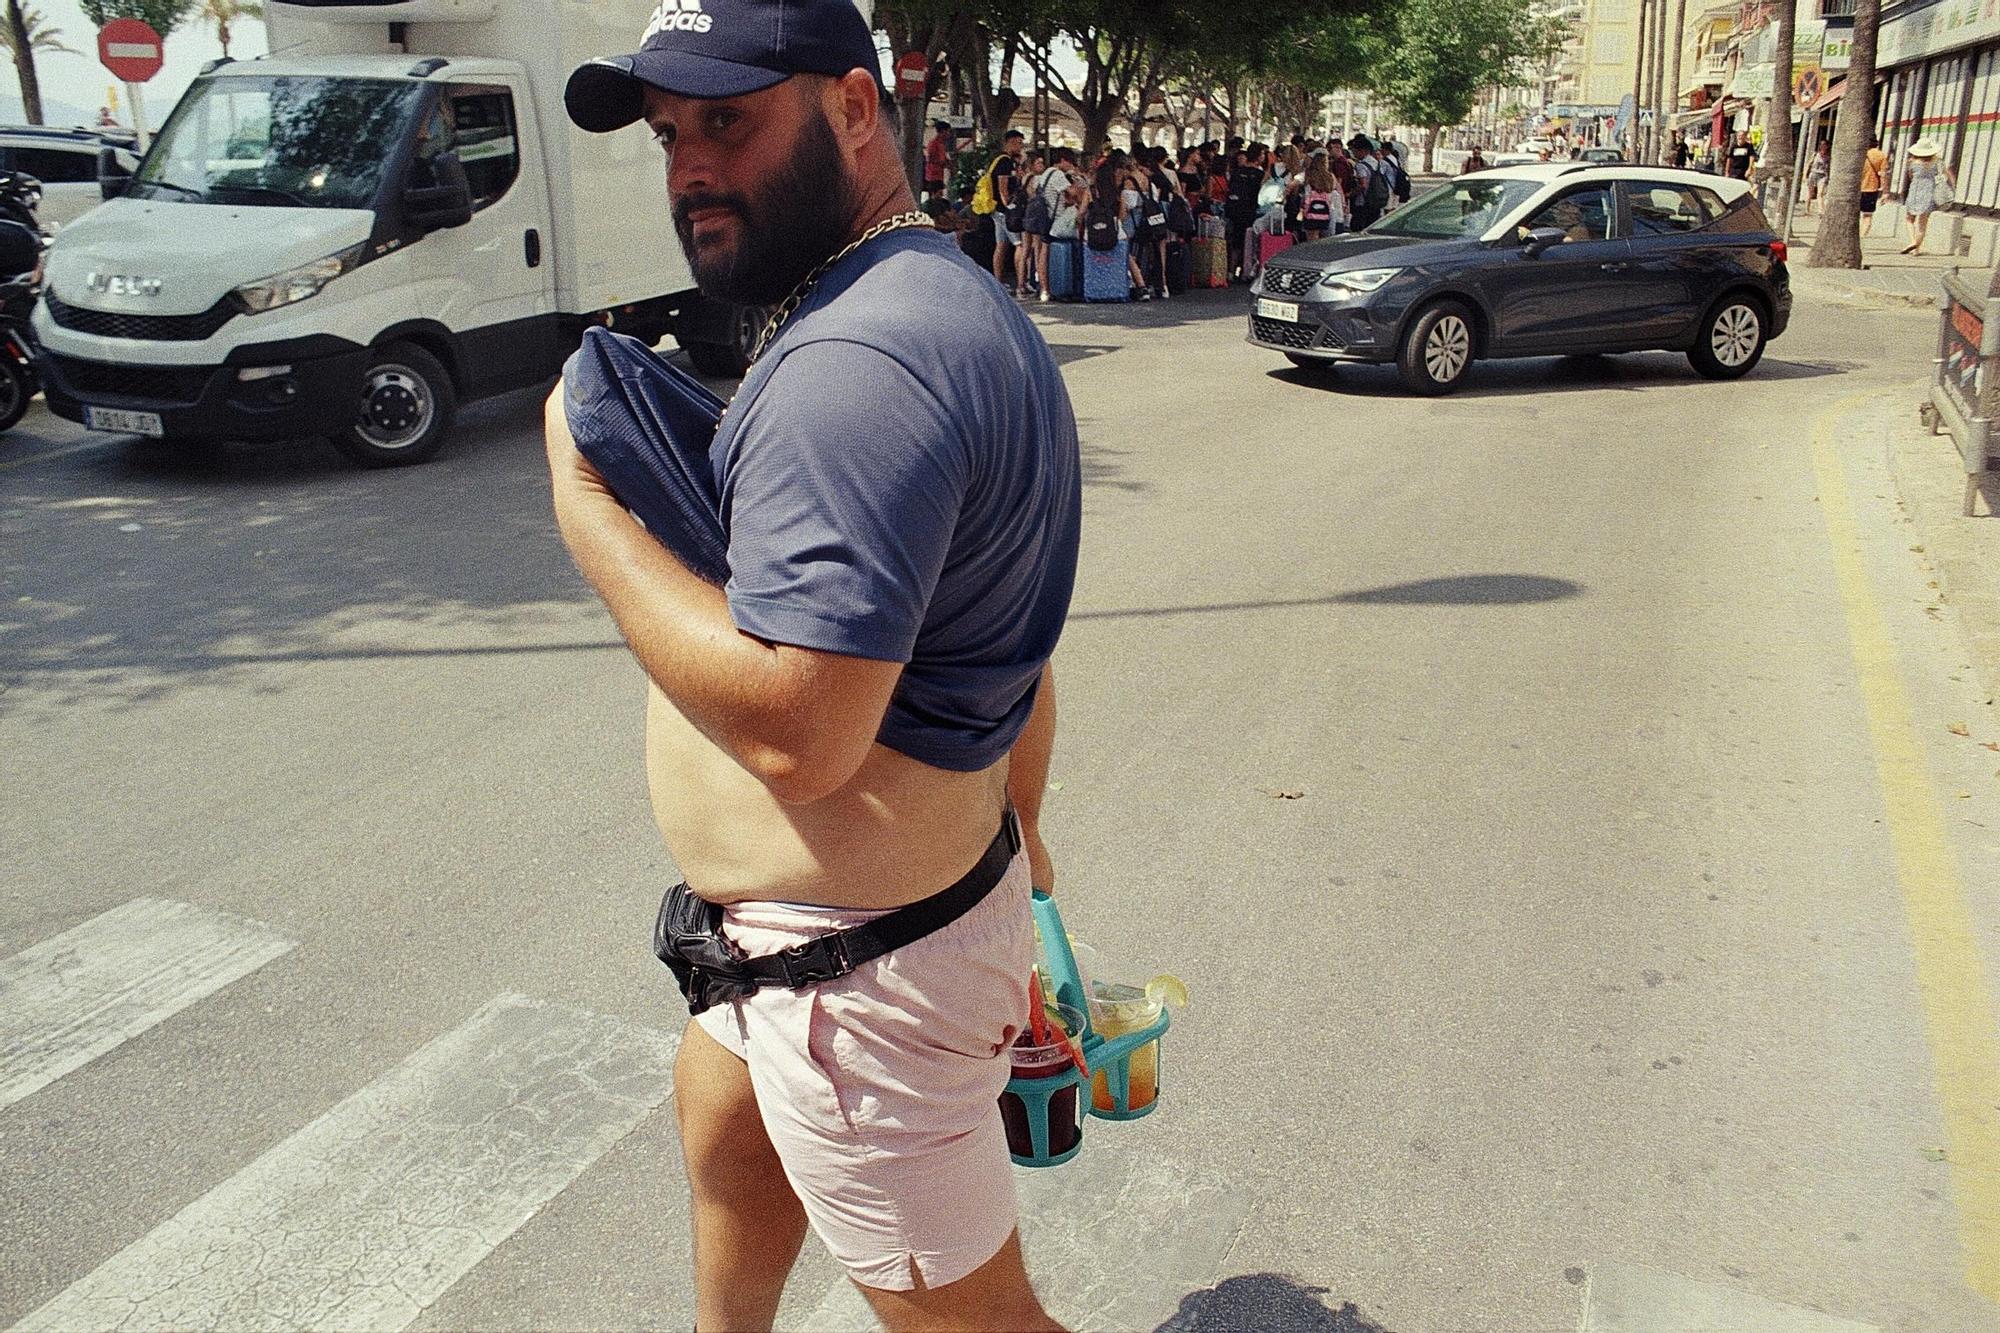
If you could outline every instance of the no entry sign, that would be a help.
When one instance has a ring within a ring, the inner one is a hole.
[[[129,84],[144,83],[159,73],[163,65],[162,38],[150,25],[139,19],[123,18],[108,23],[100,30],[98,44],[101,62],[114,76]]]

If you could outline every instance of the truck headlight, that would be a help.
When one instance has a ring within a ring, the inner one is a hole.
[[[366,248],[364,242],[326,257],[236,288],[232,295],[242,309],[249,314],[261,313],[307,299],[315,295],[330,282],[358,265]]]
[[[1400,268],[1377,268],[1333,273],[1322,279],[1322,285],[1331,289],[1348,291],[1359,294],[1371,293],[1377,290],[1400,272]]]

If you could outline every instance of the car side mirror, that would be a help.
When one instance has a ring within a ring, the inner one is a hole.
[[[455,228],[469,224],[473,216],[473,206],[469,181],[463,166],[456,154],[444,153],[433,159],[431,166],[436,185],[432,186],[413,186],[403,191],[402,206],[405,222],[424,232]]]
[[[1550,249],[1565,242],[1566,234],[1562,229],[1553,227],[1540,227],[1524,230],[1522,253],[1527,258],[1537,258]]]
[[[109,147],[100,148],[98,156],[98,176],[101,197],[106,200],[122,197],[126,193],[134,174],[123,166],[116,149]]]

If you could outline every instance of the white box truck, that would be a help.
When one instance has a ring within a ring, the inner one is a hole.
[[[45,351],[45,395],[53,411],[90,428],[170,439],[276,439],[330,435],[355,460],[379,465],[422,461],[440,448],[459,403],[552,380],[588,324],[606,324],[650,342],[674,332],[702,369],[721,373],[739,364],[756,316],[701,300],[672,229],[661,154],[642,127],[606,136],[576,131],[562,108],[568,74],[587,59],[634,50],[657,0],[270,0],[270,56],[211,65],[178,102],[134,175],[104,181],[107,203],[62,232],[51,251],[33,327]]]

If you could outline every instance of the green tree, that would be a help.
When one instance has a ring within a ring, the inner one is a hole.
[[[117,18],[138,18],[148,23],[164,39],[192,15],[201,0],[81,0],[81,7],[86,17],[99,28]]]
[[[1403,0],[1388,22],[1375,64],[1374,88],[1404,121],[1427,128],[1426,169],[1433,169],[1437,135],[1443,126],[1458,124],[1468,115],[1481,89],[1528,79],[1567,38],[1566,26],[1534,16],[1527,0]]]
[[[1837,115],[1824,207],[1815,241],[1805,260],[1807,267],[1861,268],[1862,252],[1859,225],[1859,188],[1868,142],[1874,132],[1876,92],[1874,83],[1881,0],[1857,0],[1849,70]]]
[[[20,84],[25,116],[30,124],[44,124],[44,118],[35,53],[42,50],[70,54],[81,54],[63,42],[59,33],[34,6],[22,4],[20,0],[7,0],[6,23],[0,30],[0,37],[12,57]]]
[[[229,58],[232,38],[232,27],[240,22],[253,19],[260,20],[265,17],[265,5],[258,0],[199,0],[198,17],[214,25],[224,58]]]

